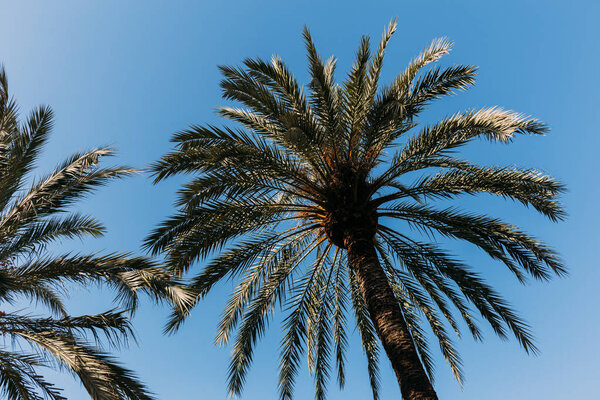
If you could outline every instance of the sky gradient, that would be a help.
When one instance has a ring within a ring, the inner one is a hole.
[[[455,342],[463,357],[466,382],[461,390],[437,351],[436,389],[441,399],[595,399],[600,378],[600,321],[598,317],[600,272],[598,265],[599,228],[600,112],[600,54],[598,50],[600,3],[593,1],[461,1],[407,2],[403,0],[374,2],[354,1],[230,1],[16,1],[0,0],[0,62],[6,66],[10,87],[24,114],[40,103],[50,105],[55,113],[55,127],[40,163],[40,175],[74,152],[108,144],[118,149],[118,155],[103,164],[119,163],[144,168],[169,150],[171,134],[193,123],[223,123],[213,112],[221,103],[217,64],[239,64],[245,57],[280,55],[302,82],[306,83],[307,70],[301,32],[306,23],[323,58],[338,57],[337,79],[342,80],[351,63],[361,35],[368,34],[376,43],[391,18],[398,15],[399,27],[387,50],[381,82],[387,83],[434,38],[444,36],[455,42],[454,50],[440,64],[474,64],[480,68],[474,89],[437,102],[420,120],[426,122],[469,108],[497,105],[535,116],[549,124],[553,130],[545,137],[519,137],[509,146],[478,142],[465,148],[462,155],[480,163],[535,167],[562,180],[570,189],[563,197],[569,217],[566,222],[554,224],[519,205],[488,198],[466,198],[452,204],[476,211],[485,211],[518,224],[559,250],[570,272],[569,278],[520,286],[511,275],[471,246],[455,243],[449,248],[485,274],[533,327],[541,355],[528,357],[514,340],[503,342],[486,330],[486,342],[477,344],[467,335]],[[140,343],[120,353],[123,363],[135,370],[161,399],[225,399],[229,349],[213,346],[218,318],[231,285],[225,284],[209,295],[176,336],[163,336],[161,332],[169,310],[146,302],[133,319]],[[174,192],[186,178],[175,178],[155,186],[145,173],[104,187],[76,208],[98,217],[109,229],[105,238],[64,244],[64,248],[76,251],[127,251],[141,253],[140,243],[153,226],[173,211]],[[258,348],[242,399],[274,399],[277,395],[277,348],[281,336],[277,318]],[[346,389],[340,392],[332,379],[329,399],[364,399],[370,396],[364,358],[354,333],[349,354]],[[74,291],[71,303],[72,314],[98,312],[110,306],[110,292]],[[382,360],[382,399],[400,398],[391,368]],[[65,374],[55,377],[69,399],[87,398],[80,384]],[[304,369],[297,383],[297,399],[313,398],[313,382]]]

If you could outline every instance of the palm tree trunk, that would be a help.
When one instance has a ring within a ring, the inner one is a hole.
[[[384,271],[380,265],[372,238],[367,235],[348,235],[343,242],[347,250],[350,263],[355,272],[358,284],[378,336],[395,371],[403,400],[438,400],[437,396],[422,365],[398,303]]]

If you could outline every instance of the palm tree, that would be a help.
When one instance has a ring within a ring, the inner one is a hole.
[[[25,122],[19,122],[17,106],[9,94],[5,70],[0,68],[0,301],[14,309],[23,305],[23,299],[42,304],[51,312],[50,316],[37,316],[22,309],[12,312],[0,311],[0,333],[5,339],[0,349],[0,391],[6,400],[66,399],[58,388],[44,378],[39,368],[65,369],[76,375],[94,400],[151,399],[151,394],[130,370],[123,367],[98,346],[104,342],[112,347],[125,343],[133,334],[126,312],[114,310],[95,315],[69,316],[63,301],[69,283],[78,285],[105,284],[117,290],[117,299],[128,310],[134,310],[138,301],[138,291],[147,292],[156,300],[166,298],[177,300],[182,292],[177,286],[173,286],[168,274],[147,259],[124,254],[52,255],[46,250],[47,245],[60,239],[102,235],[105,229],[100,222],[89,216],[68,212],[69,206],[97,187],[119,177],[131,174],[134,170],[123,167],[98,168],[98,159],[113,152],[105,148],[73,155],[51,173],[30,185],[28,178],[52,127],[52,111],[46,107],[36,108]]]
[[[203,270],[189,282],[198,302],[218,282],[227,278],[239,280],[222,316],[216,341],[219,345],[234,342],[227,386],[234,396],[241,392],[257,340],[262,336],[275,309],[280,305],[285,313],[279,372],[280,398],[290,399],[302,355],[306,352],[309,371],[314,374],[317,400],[323,398],[332,369],[336,369],[340,387],[344,385],[345,350],[348,344],[347,311],[352,310],[366,356],[373,395],[377,399],[379,340],[394,370],[404,399],[437,399],[432,384],[432,362],[421,320],[424,316],[456,378],[461,379],[460,359],[449,337],[448,326],[459,334],[458,314],[476,340],[482,335],[472,313],[475,309],[501,338],[512,333],[527,352],[536,351],[528,327],[482,277],[437,245],[410,234],[408,227],[427,234],[466,240],[506,265],[522,283],[527,275],[543,280],[566,272],[555,252],[517,227],[496,218],[451,208],[437,209],[430,200],[487,193],[519,201],[556,222],[565,216],[556,198],[564,187],[552,178],[532,169],[476,165],[455,155],[454,150],[478,137],[509,143],[516,134],[542,134],[548,130],[540,121],[494,107],[458,113],[417,130],[417,117],[430,101],[473,85],[476,67],[463,65],[419,71],[450,51],[452,44],[444,39],[435,40],[388,86],[377,88],[385,49],[397,26],[393,20],[372,56],[368,38],[362,38],[353,67],[342,85],[334,83],[335,58],[322,62],[308,30],[304,31],[311,80],[306,93],[278,56],[269,61],[246,59],[241,67],[219,67],[224,77],[221,84],[225,99],[241,103],[243,108],[221,107],[217,113],[242,125],[245,130],[196,125],[173,136],[176,149],[152,166],[156,182],[178,173],[193,173],[196,177],[179,191],[178,212],[155,229],[145,243],[154,253],[164,252],[172,271],[181,275],[198,260],[206,260]],[[175,332],[191,310],[176,307],[166,330]]]

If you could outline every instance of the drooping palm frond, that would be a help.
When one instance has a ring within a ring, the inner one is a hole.
[[[0,351],[0,356],[2,359],[0,366],[0,389],[7,399],[12,400],[30,399],[35,400],[43,400],[47,399],[58,400],[67,400],[61,394],[59,390],[39,375],[36,369],[40,367],[49,367],[48,362],[36,354],[28,354]]]
[[[355,321],[366,357],[373,396],[378,397],[381,335],[362,290],[357,267],[349,258],[349,240],[353,235],[368,239],[393,295],[423,368],[433,382],[433,367],[430,340],[436,340],[456,379],[462,380],[461,360],[452,342],[451,331],[460,337],[463,323],[473,338],[481,341],[483,334],[477,314],[502,338],[511,333],[526,351],[537,351],[528,326],[476,271],[437,245],[421,238],[438,236],[468,241],[508,267],[521,282],[530,276],[543,281],[566,272],[555,251],[513,225],[495,218],[450,208],[438,210],[432,200],[484,193],[518,201],[556,222],[566,217],[558,198],[565,186],[551,177],[530,168],[482,166],[457,158],[455,152],[477,137],[496,142],[509,142],[522,134],[544,134],[548,127],[535,119],[495,107],[456,113],[438,122],[419,128],[417,119],[424,107],[436,99],[472,86],[477,68],[469,65],[425,68],[449,52],[453,44],[445,38],[434,40],[389,86],[379,87],[385,50],[397,26],[393,20],[373,54],[368,37],[362,37],[354,63],[343,83],[335,83],[335,57],[323,62],[308,29],[303,30],[310,80],[304,89],[278,56],[268,60],[247,59],[241,67],[221,67],[223,96],[242,105],[217,109],[220,115],[242,125],[242,130],[197,125],[174,136],[175,149],[152,166],[156,182],[181,172],[194,176],[179,192],[179,212],[158,226],[147,238],[146,247],[154,253],[164,253],[173,272],[180,275],[199,262],[204,266],[188,285],[195,294],[193,303],[174,310],[166,331],[175,332],[198,302],[219,282],[228,278],[237,282],[219,324],[217,344],[234,344],[228,385],[231,394],[240,395],[257,341],[264,333],[272,315],[280,306],[284,315],[279,378],[280,398],[292,399],[295,380],[304,356],[310,373],[314,375],[316,398],[324,398],[333,369],[337,371],[339,386],[344,386],[345,351],[349,343],[347,324]],[[414,232],[398,231],[397,220],[407,222]]]
[[[0,333],[8,339],[0,350],[0,392],[5,399],[64,399],[60,390],[45,380],[41,368],[59,368],[69,371],[78,377],[94,400],[151,399],[152,395],[131,371],[123,367],[102,350],[103,345],[110,348],[124,344],[134,336],[127,315],[115,310],[96,315],[70,316],[64,304],[64,294],[71,285],[105,285],[115,289],[118,302],[131,312],[136,308],[139,294],[144,292],[158,301],[168,300],[181,307],[192,299],[186,290],[177,284],[169,273],[145,257],[136,257],[125,254],[93,255],[53,255],[46,251],[48,244],[66,239],[102,236],[106,229],[93,217],[69,212],[69,207],[98,187],[135,171],[126,167],[100,168],[99,159],[114,153],[111,149],[103,148],[73,155],[43,178],[35,180],[30,176],[52,126],[52,111],[47,107],[37,108],[23,124],[19,122],[17,107],[10,97],[4,69],[0,69],[0,303],[8,304],[27,301],[47,306],[52,316],[34,316],[20,312],[0,312]]]

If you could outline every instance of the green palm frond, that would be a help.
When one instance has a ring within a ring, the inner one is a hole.
[[[330,146],[336,146],[339,144],[333,143],[335,139],[344,139],[343,122],[340,114],[342,105],[339,89],[334,82],[334,76],[336,61],[333,57],[324,63],[318,53],[309,30],[305,27],[303,33],[312,79],[310,83],[310,104],[324,131],[332,133],[331,137],[324,137],[318,138],[322,143],[325,139]],[[337,155],[338,148],[334,147],[334,151],[333,158]]]
[[[304,240],[294,241],[272,257],[267,259],[269,263],[273,264],[272,271],[262,286],[258,289],[256,294],[248,303],[248,309],[244,316],[237,336],[233,345],[233,352],[229,370],[228,388],[233,394],[240,394],[248,368],[252,360],[252,350],[256,342],[264,332],[268,322],[267,318],[280,298],[286,282],[290,279],[294,271],[304,259],[308,257],[324,239],[308,237]]]
[[[0,356],[2,360],[0,364],[0,392],[9,400],[43,400],[47,399],[58,400],[66,400],[67,398],[61,395],[61,391],[38,374],[36,369],[40,367],[49,367],[48,363],[37,354],[29,354],[1,351],[0,349]]]
[[[81,238],[87,235],[94,237],[101,237],[105,231],[104,226],[94,218],[77,214],[72,214],[64,218],[51,217],[41,221],[35,221],[26,225],[13,240],[7,243],[0,248],[0,257],[4,258],[17,257],[21,255],[39,252],[44,250],[47,244],[65,238],[69,239],[76,238]]]
[[[33,169],[35,161],[42,148],[52,127],[53,112],[49,107],[40,107],[32,112],[30,117],[25,125],[22,129],[15,131],[8,146],[9,150],[4,161],[7,165],[2,170],[0,177],[1,184],[0,207],[4,208],[12,197],[15,191],[20,188],[26,175]]]
[[[304,351],[304,342],[307,336],[311,336],[312,329],[308,332],[307,321],[307,317],[311,310],[314,310],[318,295],[319,286],[326,272],[327,267],[326,263],[331,247],[329,244],[325,249],[316,259],[313,265],[307,272],[303,278],[295,285],[295,292],[292,296],[293,300],[289,306],[290,312],[284,323],[284,328],[285,334],[282,340],[282,355],[280,363],[280,383],[279,383],[281,398],[288,399],[292,397],[295,377],[298,371],[301,362],[300,357]],[[309,355],[309,364],[312,364],[311,355]],[[333,263],[336,262],[337,257],[334,257]]]
[[[379,368],[379,354],[380,350],[375,330],[372,322],[369,317],[367,308],[358,288],[355,275],[352,269],[349,269],[350,294],[355,315],[357,327],[360,335],[363,350],[366,354],[368,374],[373,396],[373,400],[379,400],[380,379]]]
[[[554,274],[563,276],[566,272],[557,254],[551,249],[512,225],[495,218],[468,213],[463,213],[452,208],[441,210],[436,210],[430,207],[412,204],[400,203],[384,209],[380,215],[401,219],[420,229],[434,231],[446,236],[465,240],[474,244],[486,252],[493,258],[500,260],[522,281],[527,273],[536,279],[543,280],[550,279]]]
[[[235,329],[241,316],[251,300],[257,296],[263,285],[267,284],[266,280],[275,272],[277,268],[288,265],[291,260],[307,248],[310,237],[310,233],[305,232],[292,236],[284,241],[279,241],[263,251],[253,265],[244,272],[246,272],[232,294],[223,313],[222,319],[219,324],[216,342],[221,345],[227,344],[231,334]],[[285,275],[282,279],[286,279]]]
[[[77,339],[71,334],[62,334],[51,331],[34,332],[30,330],[15,330],[11,334],[21,338],[56,359],[61,365],[74,373],[80,380],[90,395],[95,400],[124,399],[148,400],[153,398],[143,384],[139,383],[136,376],[130,371],[122,367],[109,356],[89,344]]]
[[[398,280],[395,269],[389,255],[379,242],[378,250],[382,263],[385,267],[389,278],[393,283],[392,287],[400,305],[409,330],[421,361],[429,377],[430,381],[434,382],[434,367],[426,335],[421,327],[421,321],[419,313],[422,310],[410,300],[410,295]]]

